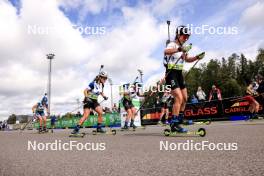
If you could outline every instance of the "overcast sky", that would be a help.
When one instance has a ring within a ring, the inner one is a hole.
[[[144,73],[144,82],[150,85],[164,75],[164,69],[162,64],[164,44],[167,38],[166,20],[171,20],[171,38],[174,38],[175,27],[182,24],[196,26],[224,27],[228,30],[232,29],[234,33],[220,34],[210,34],[207,30],[202,34],[193,34],[188,41],[194,45],[190,54],[197,54],[205,50],[206,56],[203,62],[208,62],[209,59],[227,57],[234,53],[243,53],[250,59],[255,59],[258,48],[264,47],[263,35],[264,29],[264,1],[248,0],[225,0],[221,1],[213,0],[147,0],[143,1],[131,0],[124,1],[114,0],[6,0],[0,0],[0,95],[0,120],[6,119],[10,114],[31,114],[31,108],[43,95],[47,90],[47,83],[48,61],[45,54],[52,53],[56,55],[53,61],[52,94],[52,112],[56,114],[62,114],[73,110],[77,106],[76,99],[83,100],[83,90],[96,75],[102,63],[116,85],[133,81],[138,74],[137,69],[142,69]],[[118,102],[118,86],[114,86],[114,102]],[[104,89],[110,98],[109,84]],[[185,69],[191,68],[192,64],[186,64]],[[108,106],[110,101],[103,104]],[[86,33],[81,31],[86,28]]]

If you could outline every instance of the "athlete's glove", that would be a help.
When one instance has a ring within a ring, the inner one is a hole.
[[[104,96],[103,95],[104,100],[108,100],[108,97]]]
[[[198,60],[200,60],[204,58],[205,56],[205,52],[203,52],[195,56]]]
[[[192,44],[190,43],[189,45],[183,46],[178,49],[178,50],[183,52],[187,52],[192,49]]]

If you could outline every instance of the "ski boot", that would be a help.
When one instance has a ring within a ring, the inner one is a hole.
[[[102,129],[101,125],[99,123],[96,130],[97,133],[106,133],[106,131]]]
[[[38,133],[41,134],[42,132],[42,126],[39,126]]]
[[[85,135],[85,133],[80,133],[79,131],[81,126],[79,125],[77,125],[74,129],[69,136],[70,137],[82,137],[82,139]]]
[[[130,127],[132,127],[134,131],[135,131],[137,127],[136,126],[134,123],[134,120],[131,120]]]
[[[180,120],[179,119],[174,117],[171,122],[170,126],[171,128],[171,132],[185,133],[189,131],[188,130],[184,128],[183,129],[180,125]]]
[[[163,124],[164,126],[165,124],[165,126],[170,124],[170,123],[167,119]]]
[[[48,131],[45,125],[42,130],[42,133],[47,133]]]
[[[73,134],[78,134],[80,129],[80,125],[77,125],[71,133],[71,134],[75,135]]]
[[[128,126],[128,122],[125,122],[125,124],[121,129],[121,131],[129,130]]]
[[[195,123],[191,120],[186,120],[182,122],[184,123],[182,124],[187,125],[193,125]]]
[[[96,131],[98,133],[106,133],[106,131],[101,128],[97,128]]]

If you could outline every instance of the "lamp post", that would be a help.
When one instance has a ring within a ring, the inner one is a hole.
[[[113,91],[112,90],[113,82],[111,78],[108,78],[109,84],[110,82],[111,94],[111,110],[113,107]]]
[[[48,77],[48,116],[50,116],[51,102],[51,81],[52,65],[52,59],[54,59],[55,54],[47,54],[46,56],[49,61]]]
[[[140,69],[138,69],[138,71],[140,75],[140,80],[142,84],[143,82],[143,71]]]

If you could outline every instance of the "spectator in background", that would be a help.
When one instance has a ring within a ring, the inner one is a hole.
[[[53,115],[49,118],[51,118],[51,131],[53,134],[53,130],[55,127],[56,117],[57,116]]]
[[[194,103],[198,103],[198,99],[194,96],[196,95],[192,95],[191,103],[196,104]]]
[[[76,115],[77,117],[81,117],[82,115],[79,110]]]
[[[197,90],[196,95],[198,99],[199,102],[202,102],[206,100],[206,95],[204,91],[202,89],[200,85]]]
[[[221,92],[220,89],[219,89],[214,85],[213,84],[211,91],[210,92],[209,101],[214,100],[222,100]]]
[[[118,111],[118,109],[116,104],[115,102],[112,108],[112,112],[114,113],[117,113]]]

